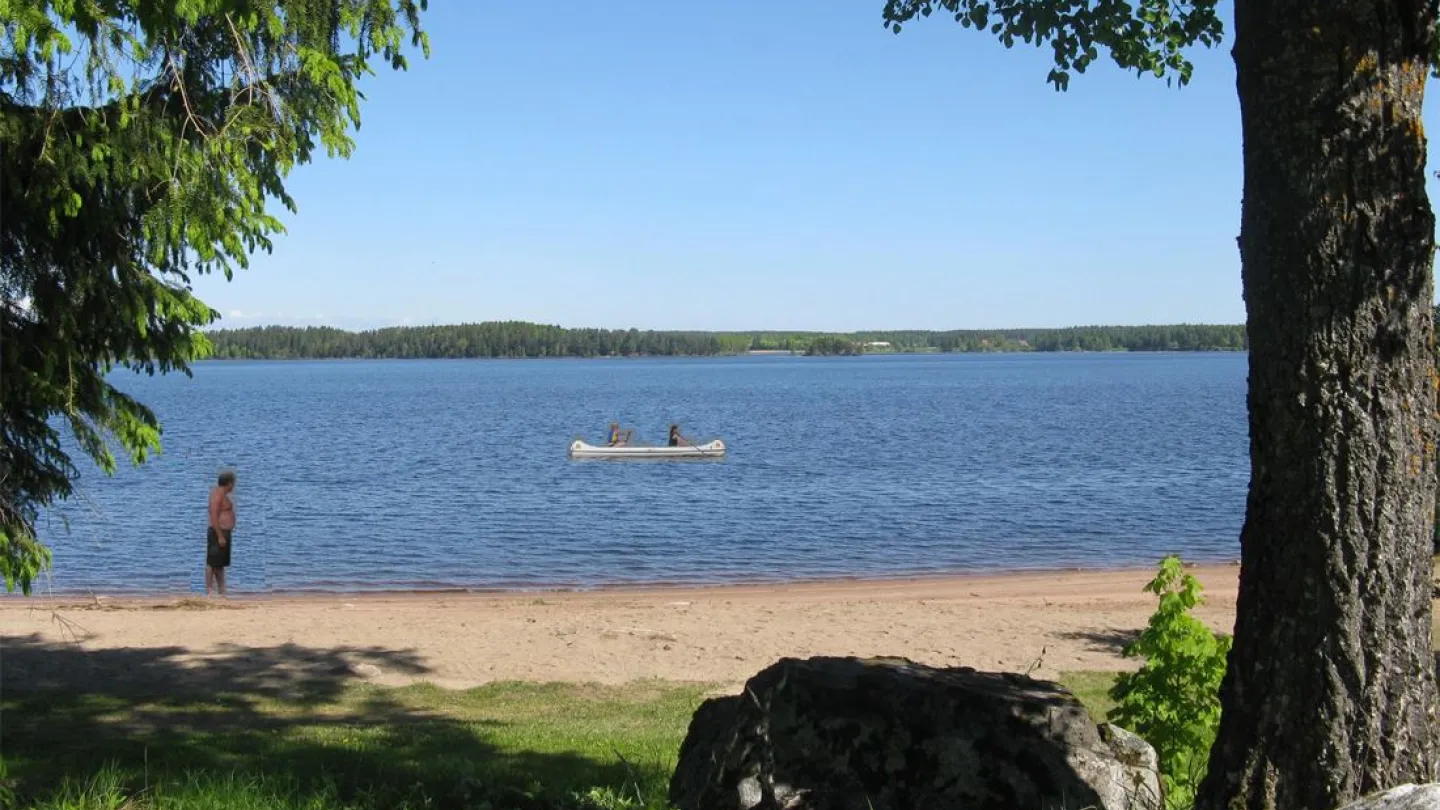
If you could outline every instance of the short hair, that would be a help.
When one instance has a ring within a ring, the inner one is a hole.
[[[235,481],[235,473],[231,470],[224,470],[219,473],[217,482],[219,486],[225,486],[233,484]]]

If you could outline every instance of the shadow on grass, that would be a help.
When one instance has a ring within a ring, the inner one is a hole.
[[[599,785],[618,790],[637,783],[660,786],[669,776],[658,767],[597,760],[577,753],[525,749],[526,730],[513,728],[515,722],[478,716],[457,717],[407,704],[404,690],[355,687],[355,675],[373,670],[417,676],[430,671],[413,653],[375,648],[316,649],[293,644],[264,647],[227,646],[198,658],[177,647],[89,650],[32,636],[5,639],[0,652],[0,677],[3,681],[0,749],[22,798],[43,802],[65,777],[84,780],[111,763],[136,787],[168,779],[181,783],[200,771],[217,779],[235,776],[288,785],[294,794],[329,794],[348,806],[461,808],[491,803],[508,807],[551,807],[573,791]]]

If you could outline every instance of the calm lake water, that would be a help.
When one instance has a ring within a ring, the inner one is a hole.
[[[1203,562],[1237,558],[1248,470],[1245,412],[1246,356],[1239,354],[1029,354],[823,358],[777,357],[594,360],[215,362],[199,365],[193,379],[116,376],[123,387],[154,407],[164,423],[165,454],[140,469],[126,465],[111,479],[85,465],[77,499],[41,525],[56,552],[51,591],[202,591],[206,493],[220,467],[233,465],[239,478],[231,589],[238,591],[574,587],[1150,564],[1169,551]],[[731,449],[723,462],[569,461],[566,445],[581,434],[598,443],[612,417],[637,427],[641,438],[660,443],[668,421],[680,421],[691,438],[724,437]]]

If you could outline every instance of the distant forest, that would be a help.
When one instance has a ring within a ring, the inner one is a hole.
[[[262,327],[208,331],[216,359],[605,357],[612,356],[695,356],[741,354],[751,351],[786,351],[811,355],[913,352],[1201,351],[1240,351],[1248,348],[1244,325],[1099,326],[1035,329],[923,331],[865,331],[852,333],[651,331],[573,328],[514,321],[437,326],[397,327],[355,332],[327,327]]]

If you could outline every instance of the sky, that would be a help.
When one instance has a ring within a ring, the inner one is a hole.
[[[1229,45],[1194,53],[1195,77],[1184,89],[1122,71],[1104,58],[1059,94],[1046,81],[1049,50],[1001,43],[938,15],[893,34],[880,23],[883,0],[743,0],[727,3],[510,3],[434,0],[424,19],[434,52],[401,74],[384,67],[362,87],[367,96],[354,156],[297,168],[288,182],[300,212],[281,212],[288,231],[228,284],[221,276],[197,279],[195,291],[224,317],[217,327],[283,324],[363,328],[515,319],[577,327],[730,330],[951,329],[1244,321],[1237,248],[1241,190],[1241,133]]]

